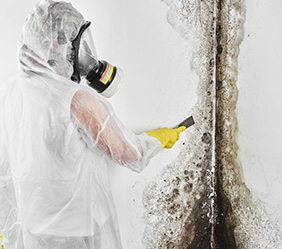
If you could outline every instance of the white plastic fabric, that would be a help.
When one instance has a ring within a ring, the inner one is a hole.
[[[107,100],[88,87],[77,84],[69,79],[72,73],[71,64],[66,58],[69,54],[70,43],[84,22],[83,18],[71,5],[47,0],[39,3],[25,24],[20,49],[20,71],[19,75],[0,85],[0,233],[3,237],[5,249],[121,249],[118,224],[107,172],[107,161],[112,160],[137,172],[141,172],[145,168],[149,161],[163,146],[158,140],[145,134],[136,135],[119,121]],[[59,32],[62,37],[58,38]]]

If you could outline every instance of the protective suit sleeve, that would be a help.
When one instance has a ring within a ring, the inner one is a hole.
[[[5,241],[5,248],[17,248],[14,246],[18,243],[21,243],[21,229],[18,220],[18,208],[16,200],[15,191],[12,178],[11,171],[7,156],[4,147],[0,146],[1,151],[0,152],[0,235],[3,238],[0,238],[1,246],[0,248],[3,249],[3,244]]]
[[[130,130],[125,127],[119,120],[114,113],[108,101],[94,93],[83,90],[79,90],[74,95],[71,106],[72,118],[78,129],[81,133],[83,138],[91,149],[97,149],[112,159],[112,160],[137,172],[141,172],[147,165],[149,161],[156,153],[162,149],[162,144],[156,139],[146,134],[136,135]]]
[[[8,121],[14,122],[14,119],[10,119],[12,117],[14,118],[14,113],[10,111],[9,113],[4,110],[10,110],[10,102],[6,100],[11,96],[11,92],[7,90],[11,85],[14,79],[14,78],[6,82],[1,84],[0,91],[0,155],[0,236],[2,236],[2,241],[0,238],[1,249],[3,249],[3,245],[4,243],[5,249],[10,248],[16,248],[17,243],[21,244],[21,234],[22,230],[18,221],[18,207],[16,199],[15,189],[12,177],[11,167],[8,152],[10,144],[9,145],[8,141],[10,137],[5,125],[5,121],[10,120]]]

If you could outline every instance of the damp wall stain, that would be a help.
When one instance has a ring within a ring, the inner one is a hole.
[[[216,80],[215,111],[216,115],[215,122],[215,154],[217,182],[216,188],[218,217],[215,226],[215,236],[216,248],[238,248],[242,249],[257,248],[282,248],[281,241],[281,232],[270,220],[268,215],[265,211],[263,206],[247,187],[244,182],[241,168],[241,164],[237,157],[238,152],[237,137],[238,125],[236,113],[236,106],[238,95],[238,90],[236,85],[238,72],[238,63],[239,47],[243,39],[243,26],[246,14],[244,2],[243,0],[232,1],[220,0],[217,6],[218,11],[217,18],[216,40],[217,42],[216,65]]]
[[[192,112],[196,123],[191,129],[176,160],[165,167],[155,180],[151,181],[143,191],[143,204],[146,210],[144,217],[146,227],[143,236],[143,244],[146,249],[167,248],[187,248],[200,249],[211,248],[213,233],[213,225],[215,217],[214,204],[215,195],[214,182],[215,171],[214,164],[214,118],[215,75],[214,71],[215,53],[215,6],[213,1],[175,1],[165,0],[164,2],[168,7],[168,12],[167,19],[170,24],[188,43],[193,40],[193,44],[197,44],[194,48],[193,56],[191,59],[191,65],[187,65],[187,68],[192,66],[199,76],[198,94],[199,98],[197,103],[193,108]]]
[[[216,188],[217,195],[216,204],[218,214],[215,226],[215,248],[237,248],[235,236],[234,232],[235,228],[238,223],[238,218],[233,213],[234,201],[230,199],[230,195],[227,183],[236,188],[243,187],[248,193],[248,189],[242,184],[240,167],[237,161],[237,146],[236,142],[237,120],[235,110],[238,93],[236,86],[237,76],[237,60],[239,52],[239,46],[242,40],[243,21],[244,17],[242,5],[242,2],[237,1],[233,6],[228,1],[220,0],[217,4],[216,31],[216,60],[215,65],[216,75],[215,84],[216,82],[215,101],[215,149],[216,177],[217,181]],[[233,175],[234,179],[227,180],[230,176],[229,174]]]
[[[189,43],[192,39],[195,45],[193,55],[191,59],[191,65],[199,76],[198,91],[198,102],[193,108],[193,113],[196,123],[189,133],[181,151],[176,160],[165,167],[155,180],[151,181],[143,191],[143,204],[146,210],[144,217],[146,226],[143,236],[143,246],[148,249],[165,248],[198,249],[215,248],[219,249],[246,248],[282,248],[278,241],[281,241],[281,233],[274,224],[270,222],[263,207],[247,187],[244,182],[240,163],[238,159],[236,106],[238,95],[236,84],[238,71],[238,60],[239,48],[244,36],[245,5],[243,0],[205,0],[162,0],[168,7],[167,22]]]

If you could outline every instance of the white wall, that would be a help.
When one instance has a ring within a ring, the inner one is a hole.
[[[282,34],[281,30],[282,18],[282,2],[278,0],[269,1],[249,0],[246,3],[247,11],[245,27],[245,37],[241,47],[239,59],[239,76],[238,80],[239,96],[237,108],[239,124],[239,156],[241,160],[244,174],[245,181],[255,196],[261,200],[271,221],[275,224],[282,230],[282,179],[282,162],[280,157],[281,153],[282,129],[281,130],[282,116],[282,101],[281,97],[282,87],[281,71],[282,67]]]

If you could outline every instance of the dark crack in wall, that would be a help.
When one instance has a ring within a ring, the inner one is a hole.
[[[236,113],[234,108],[236,105],[238,92],[236,86],[236,79],[228,74],[228,69],[226,64],[226,60],[233,56],[232,61],[235,65],[231,65],[235,71],[236,70],[238,53],[240,42],[236,42],[236,44],[229,44],[227,37],[228,27],[224,26],[229,22],[229,15],[222,9],[226,7],[227,2],[223,0],[219,0],[217,3],[216,32],[216,59],[215,68],[216,72],[215,111],[215,151],[216,173],[216,191],[217,195],[216,204],[218,214],[215,226],[215,233],[214,240],[215,248],[230,249],[236,249],[236,242],[234,234],[234,229],[237,222],[237,217],[232,216],[232,205],[228,195],[225,191],[224,183],[226,178],[223,172],[223,167],[226,167],[226,163],[231,165],[233,173],[235,169],[238,169],[238,164],[236,163],[237,151],[236,139],[237,125]],[[235,54],[230,54],[229,46],[231,46],[234,45]],[[239,180],[240,178],[240,174],[236,174]],[[230,25],[236,25],[236,22]],[[230,96],[226,94],[230,92]]]

